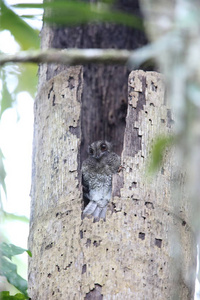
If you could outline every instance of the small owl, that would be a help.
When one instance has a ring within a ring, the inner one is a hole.
[[[83,215],[92,215],[96,219],[103,218],[104,220],[106,216],[107,206],[109,201],[110,201],[112,189],[112,175],[118,171],[120,166],[120,157],[116,153],[112,152],[112,146],[110,142],[104,141],[98,141],[92,143],[89,147],[89,157],[83,162],[82,167],[82,177],[83,191],[84,197],[90,201],[83,211]]]

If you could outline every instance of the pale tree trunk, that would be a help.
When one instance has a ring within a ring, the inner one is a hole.
[[[38,94],[35,103],[35,119],[34,132],[32,194],[29,246],[33,256],[29,261],[29,293],[32,300],[51,299],[192,299],[194,291],[194,274],[193,270],[195,263],[194,238],[188,224],[187,211],[190,207],[185,196],[180,205],[171,201],[171,180],[180,181],[176,173],[176,165],[172,149],[166,156],[165,163],[160,171],[152,181],[146,178],[146,166],[152,142],[157,135],[171,133],[172,117],[164,96],[163,77],[158,73],[138,71],[132,72],[128,80],[128,72],[126,67],[92,65],[85,67],[80,66],[67,68],[61,65],[41,65],[39,73]],[[81,176],[81,162],[86,156],[87,144],[101,138],[106,138],[114,143],[115,151],[122,154],[122,171],[113,178],[113,196],[107,214],[106,222],[101,221],[94,223],[92,219],[82,219],[81,215],[84,205],[82,197]],[[137,33],[123,27],[105,24],[105,26],[98,25],[55,30],[54,28],[44,27],[42,35],[42,48],[55,47],[59,48],[76,47],[125,48],[132,49],[144,43],[137,38]]]
[[[126,229],[123,225],[124,233],[131,242],[132,251],[126,254],[125,261],[130,258],[130,286],[132,283],[132,290],[127,299],[194,299],[196,251],[194,235],[189,225],[189,217],[190,205],[183,189],[183,174],[177,173],[177,164],[173,149],[167,149],[164,162],[159,172],[151,179],[147,177],[147,164],[153,143],[157,137],[166,136],[172,134],[173,118],[170,108],[166,102],[163,76],[155,72],[134,71],[129,78],[129,100],[122,158],[124,170],[121,182],[117,180],[116,185],[122,187],[118,193],[119,197],[115,198],[116,204],[124,214],[124,223],[129,224]],[[172,193],[174,185],[180,185],[179,192],[182,196],[182,203],[176,203],[176,199]]]
[[[81,187],[80,164],[81,125],[81,98],[83,87],[82,67],[70,67],[52,78],[44,84],[40,84],[35,105],[35,126],[33,164],[32,210],[30,226],[29,246],[33,256],[29,261],[29,292],[31,299],[168,299],[192,299],[194,291],[194,273],[192,273],[195,263],[194,238],[187,221],[187,210],[189,205],[186,198],[175,211],[174,204],[171,200],[171,182],[175,177],[174,171],[176,168],[172,150],[166,154],[165,162],[160,171],[152,181],[147,180],[145,173],[146,164],[153,140],[159,134],[167,134],[171,132],[172,118],[169,107],[165,102],[163,78],[159,73],[138,71],[132,72],[129,77],[128,108],[127,112],[125,134],[121,137],[124,141],[122,155],[122,171],[113,178],[113,196],[109,205],[106,222],[101,221],[94,223],[92,219],[81,219],[83,205]]]

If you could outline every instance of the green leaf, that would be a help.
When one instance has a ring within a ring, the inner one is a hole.
[[[27,296],[23,295],[25,294],[18,293],[15,295],[10,295],[10,292],[8,291],[2,291],[4,292],[0,292],[0,299],[3,300],[23,300],[27,299]]]
[[[25,297],[26,298],[22,298],[21,294],[16,294],[14,299],[25,299],[28,297],[27,292],[27,281],[20,276],[17,272],[17,266],[10,261],[9,259],[13,258],[12,257],[12,256],[21,254],[26,251],[31,257],[32,255],[30,251],[14,245],[3,242],[3,243],[0,244],[0,263],[1,267],[0,270],[0,274],[1,276],[5,276],[8,282],[14,286],[21,292],[22,292]],[[5,293],[2,295],[5,297],[12,297]]]
[[[12,244],[8,244],[4,242],[0,244],[0,251],[2,255],[3,256],[4,256],[10,259],[12,258],[12,256],[21,254],[26,251],[30,257],[31,256],[32,256],[31,252],[29,250],[16,246]]]
[[[1,29],[9,30],[16,40],[20,45],[22,49],[22,50],[26,50],[30,48],[39,48],[39,35],[37,31],[35,30],[30,26],[20,17],[7,6],[5,4],[3,0],[1,0],[1,12],[0,19]]]
[[[23,8],[36,8],[51,9],[44,14],[44,21],[61,25],[75,25],[84,24],[90,22],[107,22],[124,25],[136,28],[143,31],[144,29],[143,22],[141,18],[132,14],[125,13],[118,10],[115,10],[108,5],[104,3],[93,4],[79,1],[58,1],[46,2],[42,4],[35,3],[27,4],[29,3],[13,5],[14,7]]]
[[[31,257],[32,257],[32,252],[30,250],[26,250],[27,254]]]
[[[171,147],[174,143],[175,141],[175,137],[173,136],[160,136],[159,138],[158,136],[153,145],[152,150],[150,157],[150,162],[149,166],[148,171],[150,174],[155,172],[159,169],[163,162],[164,155],[167,147]]]
[[[27,281],[17,274],[17,269],[16,265],[12,263],[4,257],[1,257],[1,265],[0,274],[1,276],[5,276],[8,282],[14,286],[21,292],[26,296],[27,296]]]
[[[24,19],[24,18],[34,20],[39,20],[37,21],[41,20],[37,17],[41,17],[41,12],[40,14],[28,15],[29,14],[25,15],[21,15],[21,18]]]

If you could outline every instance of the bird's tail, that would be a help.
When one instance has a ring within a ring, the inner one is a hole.
[[[96,219],[101,219],[99,218],[105,219],[106,217],[107,205],[103,207],[99,207],[97,203],[93,201],[90,201],[88,205],[85,208],[83,212],[84,215],[91,215]]]
[[[93,214],[97,207],[97,203],[93,201],[90,201],[88,205],[87,205],[83,211],[83,214],[86,215],[93,215]]]
[[[104,206],[101,210],[99,217],[100,218],[105,219],[106,218],[107,206],[108,205]]]

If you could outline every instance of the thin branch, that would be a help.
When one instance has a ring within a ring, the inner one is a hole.
[[[0,65],[3,65],[7,63],[12,63],[21,62],[26,63],[30,62],[35,63],[53,63],[71,65],[84,64],[93,63],[116,64],[126,64],[130,59],[132,64],[135,62],[136,65],[138,65],[138,60],[142,60],[138,50],[132,51],[127,50],[105,49],[69,49],[65,50],[55,49],[47,49],[45,50],[24,51],[14,54],[0,54]]]

